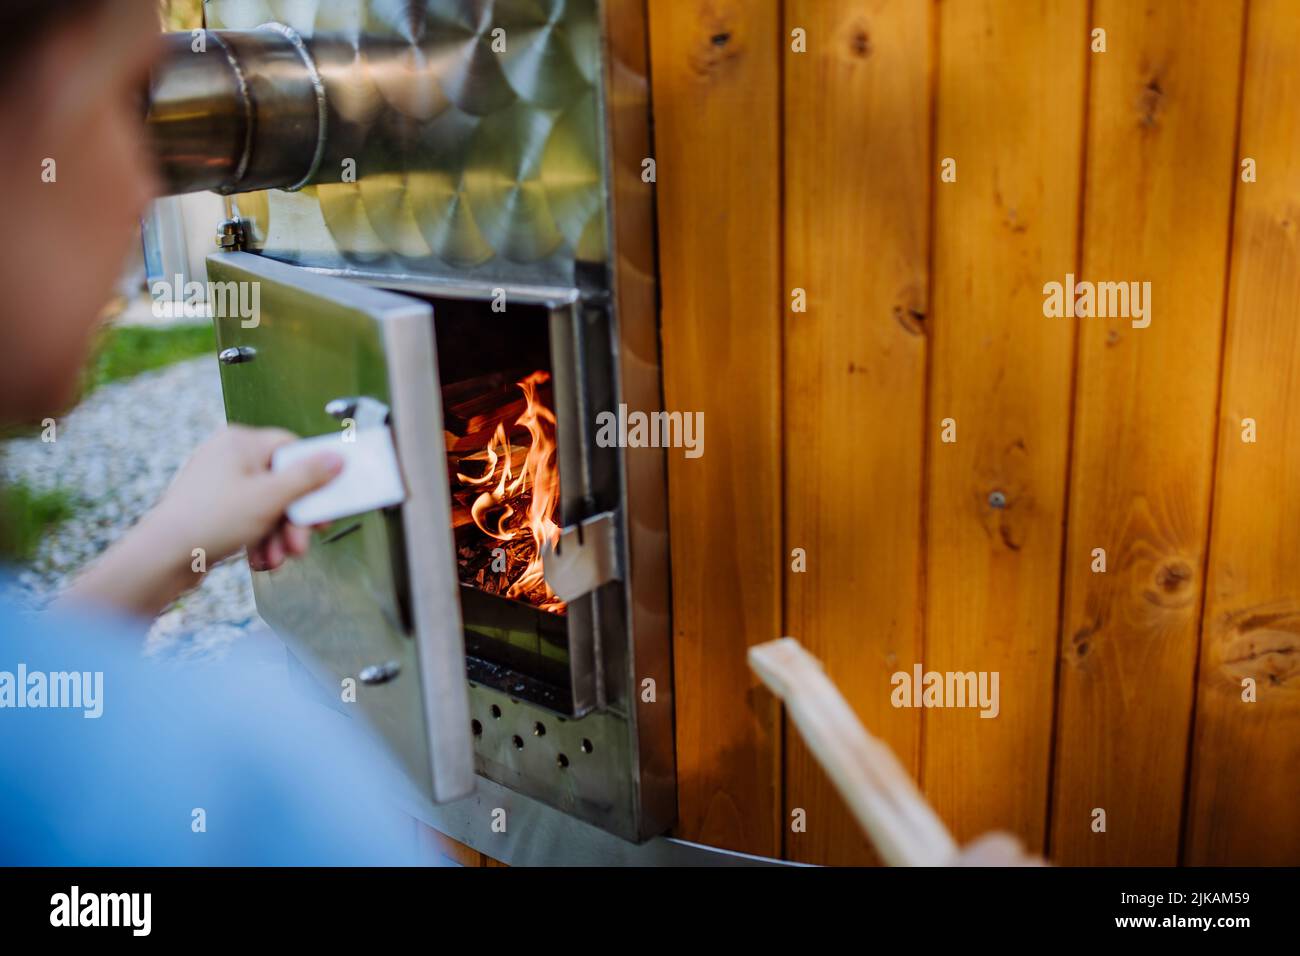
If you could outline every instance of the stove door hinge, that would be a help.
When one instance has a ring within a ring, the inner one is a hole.
[[[217,247],[223,252],[244,251],[247,245],[247,225],[242,219],[235,217],[222,221],[217,230],[215,239]]]
[[[545,546],[542,553],[544,577],[553,592],[563,601],[570,602],[597,589],[608,582],[622,579],[618,530],[618,523],[614,511],[607,511],[582,520],[577,524],[563,529],[555,546]]]

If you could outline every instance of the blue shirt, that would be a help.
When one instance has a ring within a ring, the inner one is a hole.
[[[302,696],[287,680],[236,649],[222,662],[197,664],[155,661],[142,657],[144,626],[103,612],[23,614],[0,599],[0,865],[408,865],[416,862],[416,824],[393,802],[400,784],[390,760],[360,724]]]

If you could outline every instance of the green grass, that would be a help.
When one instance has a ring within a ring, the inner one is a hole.
[[[215,354],[215,336],[212,324],[205,322],[158,328],[143,326],[110,326],[101,336],[86,374],[83,395],[106,383],[124,379],[194,357]]]
[[[21,563],[31,559],[41,538],[75,511],[76,503],[72,495],[62,489],[38,491],[23,484],[0,487],[0,555]]]
[[[109,326],[101,333],[83,378],[82,398],[106,383],[125,379],[187,359],[214,354],[215,336],[212,324],[205,322],[158,328],[143,326]],[[41,492],[20,484],[13,486],[0,486],[0,558],[22,563],[30,560],[43,536],[74,513],[78,502],[71,494],[61,489]],[[0,427],[0,441],[21,437],[33,437],[40,434],[40,425]]]

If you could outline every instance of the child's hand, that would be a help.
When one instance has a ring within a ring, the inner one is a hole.
[[[159,504],[72,585],[66,596],[73,600],[110,604],[135,615],[154,616],[200,579],[204,571],[246,546],[253,570],[269,570],[279,567],[289,555],[305,554],[310,540],[310,529],[288,525],[284,512],[291,502],[328,483],[343,467],[342,457],[325,451],[275,474],[269,470],[272,451],[296,438],[286,431],[232,426],[205,442],[182,468]]]
[[[342,456],[323,452],[275,474],[269,470],[273,451],[297,439],[295,435],[279,429],[255,429],[231,425],[200,446],[180,471],[155,511],[180,550],[187,555],[202,547],[211,566],[246,546],[250,562],[254,570],[272,570],[280,566],[287,555],[304,555],[310,543],[310,529],[289,525],[284,513],[290,503],[331,481],[343,467]]]

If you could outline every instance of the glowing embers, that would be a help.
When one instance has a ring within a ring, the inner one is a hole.
[[[550,373],[537,371],[512,384],[497,375],[449,386],[444,392],[447,443],[460,581],[485,592],[524,602],[561,615],[566,607],[544,582],[541,545],[558,540],[560,530],[555,518],[560,499],[555,416],[550,407]]]

